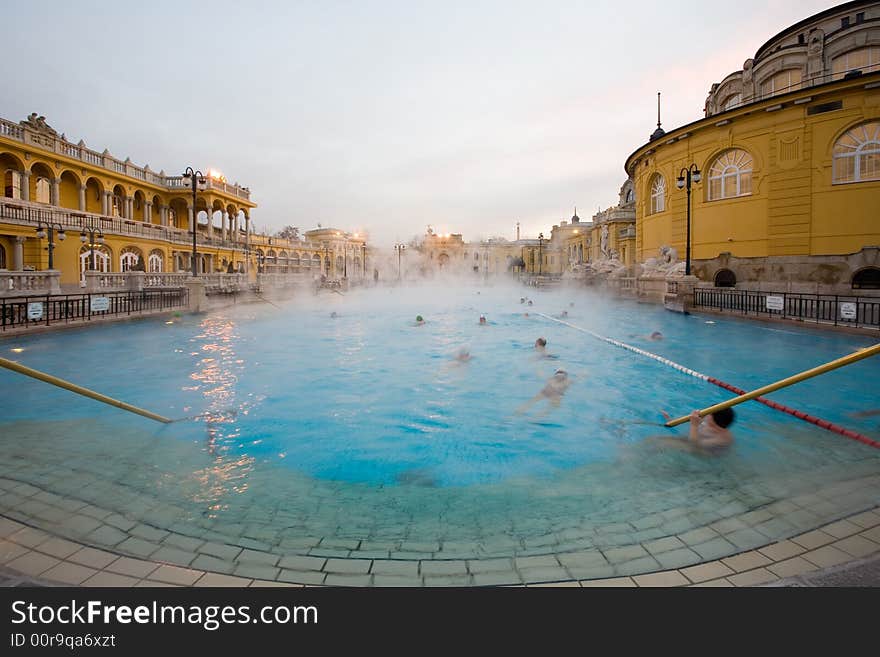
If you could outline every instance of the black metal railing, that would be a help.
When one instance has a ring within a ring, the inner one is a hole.
[[[734,312],[746,315],[764,316],[833,325],[880,329],[880,297],[871,297],[760,291],[719,288],[698,288],[694,288],[693,307],[698,308]]]
[[[188,291],[185,287],[159,290],[126,291],[86,294],[64,295],[34,295],[15,297],[0,298],[0,330],[4,331],[14,329],[84,321],[90,321],[95,318],[151,312],[188,307]]]

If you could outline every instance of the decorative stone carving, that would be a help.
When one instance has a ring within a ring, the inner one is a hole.
[[[38,116],[36,112],[34,112],[29,115],[25,121],[21,121],[20,124],[40,133],[52,136],[57,137],[58,133],[46,123],[44,116]]]
[[[807,65],[807,76],[811,78],[821,76],[824,71],[824,42],[825,36],[824,32],[820,27],[811,31],[808,38]]]

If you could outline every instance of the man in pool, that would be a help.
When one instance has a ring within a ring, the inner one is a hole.
[[[663,437],[659,439],[662,445],[668,446],[706,456],[717,456],[726,452],[733,443],[733,436],[728,428],[733,422],[736,417],[732,408],[726,408],[701,418],[699,411],[695,410],[691,412],[689,433],[687,439]],[[660,411],[666,420],[672,419],[667,412]]]
[[[484,314],[481,314],[479,318],[479,324],[481,325],[485,325],[488,323]]]
[[[421,315],[417,315],[415,322],[415,326],[420,326],[425,324],[425,321]]]
[[[539,358],[558,358],[558,356],[554,354],[551,354],[546,351],[547,340],[543,337],[539,337],[535,342],[535,349]]]
[[[547,414],[551,409],[559,407],[563,395],[567,389],[571,384],[571,379],[566,371],[562,369],[557,369],[554,374],[547,382],[539,393],[529,400],[518,407],[516,413],[521,414],[531,406],[536,403],[544,399],[548,400],[548,404],[545,410],[540,416]]]

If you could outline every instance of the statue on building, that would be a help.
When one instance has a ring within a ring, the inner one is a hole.
[[[812,78],[824,74],[824,42],[825,36],[824,32],[820,27],[811,31],[808,39],[807,62],[807,77]]]
[[[608,247],[609,229],[607,223],[602,225],[601,231],[600,244],[600,251],[603,259],[608,259],[609,255]]]
[[[58,136],[58,133],[46,123],[44,116],[38,116],[36,112],[29,114],[25,121],[20,122],[22,125],[36,131],[53,136]]]

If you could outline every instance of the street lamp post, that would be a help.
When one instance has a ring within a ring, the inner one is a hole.
[[[538,240],[539,238],[539,275],[542,275],[542,266],[543,262],[542,253],[542,246],[544,239],[543,233],[539,233]]]
[[[401,280],[401,256],[402,252],[406,249],[406,244],[402,243],[398,243],[394,245],[394,247],[398,254],[398,279]]]
[[[362,264],[363,272],[362,270],[363,278],[365,278],[366,274],[366,248],[365,244],[366,243],[362,244]]]
[[[192,276],[197,278],[197,246],[196,242],[197,226],[196,193],[197,189],[204,191],[208,185],[203,173],[199,171],[194,171],[192,167],[187,167],[182,177],[183,185],[191,187],[193,200],[192,201]]]
[[[681,169],[676,185],[679,190],[686,188],[687,195],[686,234],[686,257],[685,274],[689,276],[691,273],[691,193],[692,183],[699,183],[701,179],[701,173],[696,164],[693,163],[687,167]]]
[[[54,267],[53,252],[55,247],[54,238],[54,231],[58,230],[58,237],[59,241],[63,241],[66,236],[64,229],[59,223],[47,222],[40,220],[36,229],[37,237],[42,239],[48,236],[48,269],[53,271]]]
[[[90,248],[90,260],[89,267],[90,271],[95,271],[95,262],[94,249],[96,242],[95,234],[98,233],[97,242],[99,244],[104,244],[104,236],[101,229],[89,222],[83,224],[83,229],[80,234],[80,241],[85,244],[87,241]]]

